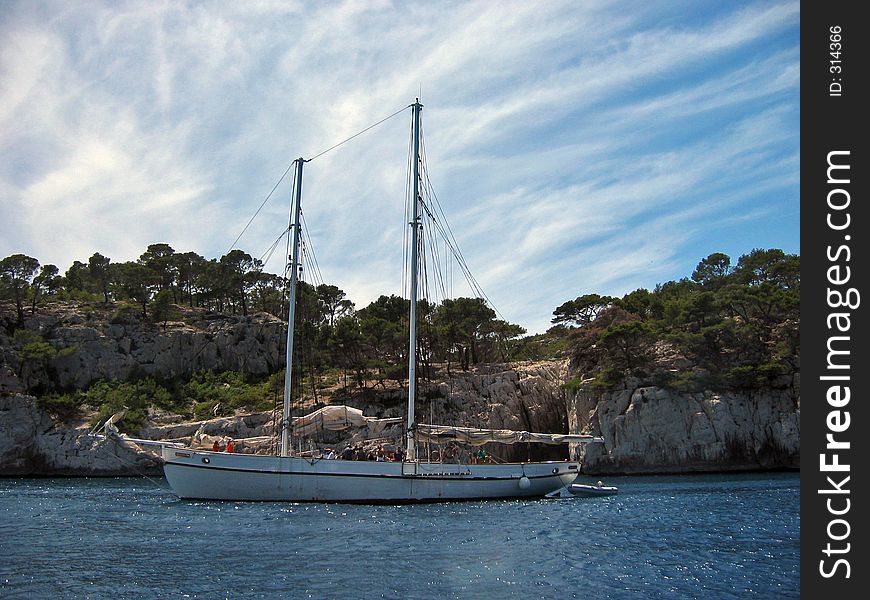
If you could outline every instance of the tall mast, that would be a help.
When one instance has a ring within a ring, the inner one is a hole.
[[[301,226],[301,206],[302,176],[304,159],[300,157],[296,161],[296,185],[294,193],[293,216],[291,223],[292,233],[292,243],[289,294],[288,305],[288,324],[287,331],[284,391],[283,416],[281,430],[281,456],[287,458],[290,454],[289,436],[290,432],[290,409],[292,374],[294,329],[296,306],[296,291],[298,279],[299,257],[299,242]]]
[[[409,386],[407,425],[407,441],[406,454],[407,460],[412,461],[416,459],[416,452],[414,431],[415,425],[416,367],[416,330],[418,255],[418,240],[420,228],[419,205],[420,200],[419,185],[420,145],[420,114],[422,107],[418,97],[413,105],[413,151],[412,168],[413,190],[411,232],[410,272],[411,276],[410,285],[409,338],[408,364]]]

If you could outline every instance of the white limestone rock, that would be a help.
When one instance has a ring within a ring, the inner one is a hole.
[[[678,393],[654,387],[642,387],[598,393],[582,387],[569,402],[573,432],[581,424],[586,424],[586,431],[603,436],[604,444],[589,445],[582,454],[584,471],[590,474],[607,473],[650,473],[785,468],[798,468],[800,447],[799,400],[793,387],[750,392],[706,393]]]
[[[47,414],[38,408],[35,397],[23,395],[0,396],[0,475],[7,476],[49,475],[114,476],[157,474],[161,472],[161,463],[152,453],[133,445],[123,445],[112,442],[100,442],[87,436],[88,426],[70,427],[55,423]]]

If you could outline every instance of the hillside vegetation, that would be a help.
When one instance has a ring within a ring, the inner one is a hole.
[[[756,249],[731,264],[731,258],[719,252],[702,259],[690,277],[657,285],[654,290],[638,289],[619,298],[586,293],[555,307],[552,328],[545,334],[523,337],[524,329],[500,319],[481,298],[456,298],[434,304],[421,299],[418,312],[420,375],[431,376],[437,364],[448,373],[477,363],[570,357],[574,377],[569,386],[586,380],[607,389],[628,376],[639,377],[661,387],[683,390],[758,388],[799,370],[799,257],[774,249]],[[96,252],[86,263],[77,261],[61,276],[57,267],[18,253],[0,260],[0,299],[7,303],[0,313],[3,359],[27,391],[39,396],[44,406],[63,419],[90,409],[99,419],[127,406],[131,421],[144,421],[150,412],[171,412],[193,418],[271,408],[280,394],[280,365],[271,362],[267,372],[201,372],[165,378],[133,373],[124,381],[97,381],[72,390],[51,377],[52,365],[76,350],[75,343],[62,343],[30,322],[42,312],[73,303],[94,321],[126,327],[130,332],[151,329],[157,335],[185,326],[200,327],[219,316],[266,312],[281,318],[286,314],[283,279],[262,271],[262,263],[237,249],[218,259],[207,260],[194,253],[176,253],[168,244],[152,244],[137,262],[116,263]],[[297,357],[305,367],[298,378],[297,395],[313,398],[314,405],[332,397],[317,391],[400,387],[407,376],[407,299],[387,295],[358,310],[339,287],[327,284],[311,285],[303,282],[298,288]]]
[[[734,267],[727,255],[715,253],[702,260],[689,278],[658,285],[652,292],[640,288],[620,298],[585,295],[563,304],[554,311],[554,321],[567,327],[562,333],[573,359],[573,368],[580,378],[592,377],[602,386],[612,385],[627,375],[648,379],[656,386],[686,391],[758,388],[768,386],[779,378],[799,371],[800,285],[799,257],[776,250],[759,250],[742,255]]]

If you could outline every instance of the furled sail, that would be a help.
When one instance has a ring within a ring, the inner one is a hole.
[[[510,444],[525,442],[549,444],[582,443],[588,443],[603,442],[603,438],[589,435],[537,433],[525,431],[518,431],[502,429],[484,429],[426,424],[417,424],[416,428],[418,441],[422,442],[439,443],[454,441],[476,446],[491,442]]]
[[[405,419],[402,417],[381,419],[363,416],[363,410],[343,405],[329,405],[321,408],[308,414],[292,418],[292,430],[294,435],[301,436],[308,436],[319,430],[339,431],[355,427],[367,427],[374,433],[380,433],[388,425],[402,423]]]

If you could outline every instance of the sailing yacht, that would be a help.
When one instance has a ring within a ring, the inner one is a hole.
[[[456,464],[428,462],[418,455],[418,445],[427,442],[443,443],[453,441],[466,444],[534,442],[556,444],[598,442],[602,439],[583,435],[566,435],[442,426],[415,422],[417,344],[416,339],[418,276],[418,236],[422,228],[420,209],[420,117],[422,106],[418,99],[412,104],[413,146],[413,214],[410,224],[410,298],[408,362],[409,383],[403,460],[394,462],[358,461],[292,455],[290,436],[294,421],[290,414],[292,368],[285,368],[283,416],[278,456],[224,453],[164,445],[162,451],[166,480],[180,498],[222,500],[390,503],[525,497],[542,497],[572,483],[580,467],[574,462],[556,461],[491,464]],[[286,365],[293,365],[293,329],[300,246],[303,158],[295,160],[296,173],[293,212]]]

